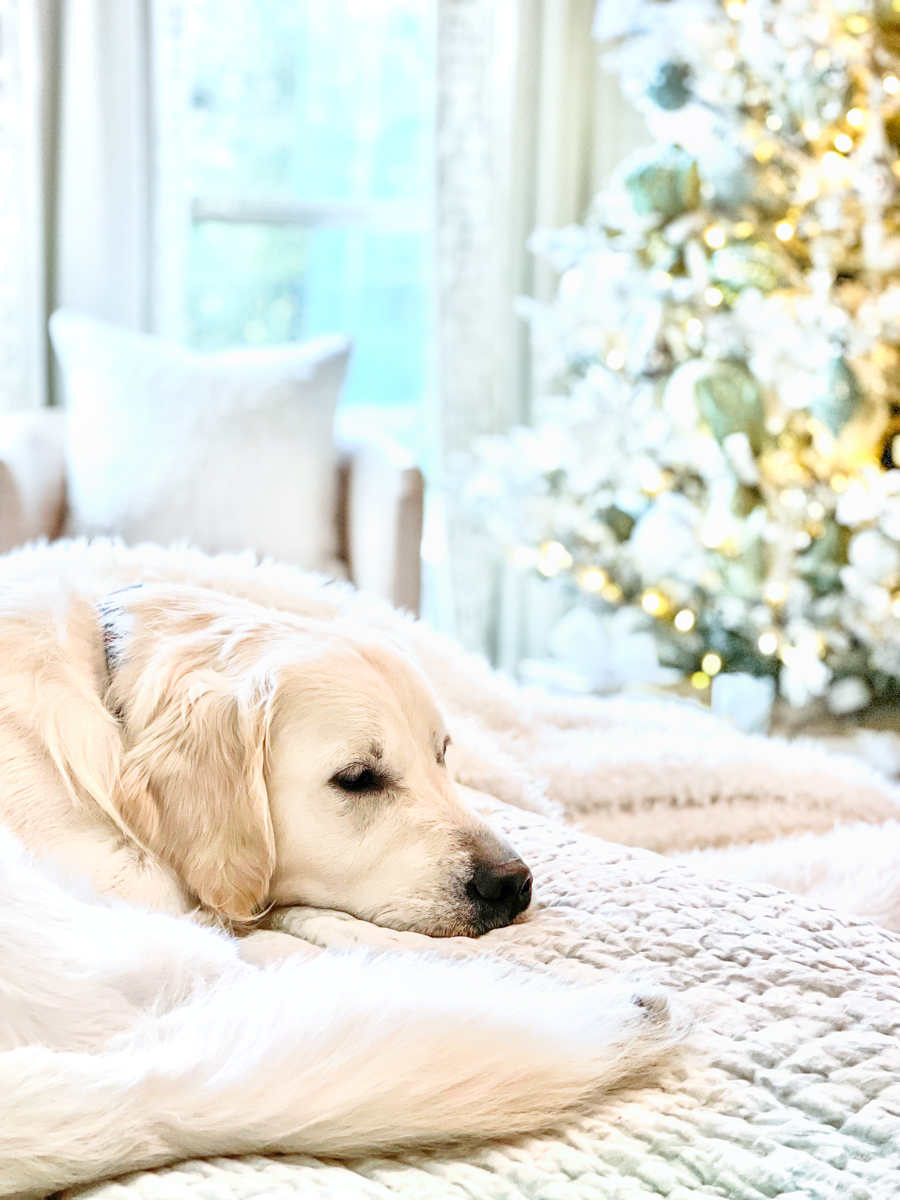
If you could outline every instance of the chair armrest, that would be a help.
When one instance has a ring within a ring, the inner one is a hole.
[[[64,414],[62,409],[47,408],[0,414],[0,554],[41,536],[52,539],[61,532],[65,516]]]
[[[351,581],[361,590],[385,600],[418,616],[420,602],[421,568],[420,552],[423,520],[424,480],[421,472],[401,449],[384,442],[364,440],[345,448],[343,468],[346,478],[346,498],[342,514],[344,543]]]

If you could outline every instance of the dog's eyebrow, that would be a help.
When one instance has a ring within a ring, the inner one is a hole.
[[[384,751],[382,745],[372,742],[368,749],[368,756],[376,762],[382,760],[384,756]]]

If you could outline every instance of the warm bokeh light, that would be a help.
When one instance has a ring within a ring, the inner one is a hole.
[[[770,656],[774,654],[778,647],[778,638],[773,632],[766,632],[761,635],[758,640],[758,649],[763,655]]]

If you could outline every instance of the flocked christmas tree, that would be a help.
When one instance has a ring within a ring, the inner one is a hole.
[[[535,247],[562,272],[557,300],[550,307],[528,306],[543,384],[535,427],[481,443],[468,493],[520,566],[568,578],[599,614],[627,611],[626,629],[652,632],[660,661],[702,691],[716,674],[746,673],[775,680],[788,703],[850,713],[900,692],[900,109],[900,0],[601,0],[595,26],[625,91],[643,111],[657,143],[628,160],[596,201],[585,225],[535,237]]]

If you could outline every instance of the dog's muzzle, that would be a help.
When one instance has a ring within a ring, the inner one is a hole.
[[[474,927],[477,935],[509,924],[529,907],[532,897],[532,872],[521,859],[516,858],[503,863],[476,863],[466,891],[475,909]]]

